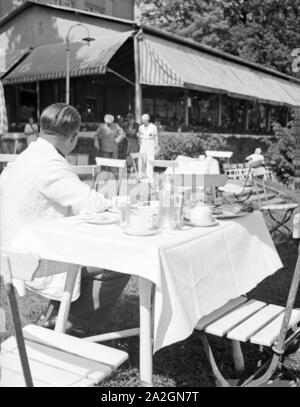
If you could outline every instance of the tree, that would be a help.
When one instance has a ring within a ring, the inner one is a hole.
[[[205,44],[211,46],[222,49],[222,43],[228,35],[229,24],[223,18],[223,12],[220,0],[187,0],[183,1],[175,0],[160,0],[154,1],[145,0],[141,7],[142,15],[141,22],[147,24],[154,25],[167,31],[172,32]]]
[[[288,182],[288,178],[295,175],[295,170],[293,162],[294,158],[295,146],[295,137],[292,132],[288,127],[292,127],[292,123],[287,127],[283,127],[278,123],[275,122],[273,125],[273,130],[275,135],[278,139],[277,143],[269,142],[269,146],[268,150],[266,154],[267,158],[272,162],[277,176],[282,182]]]
[[[226,51],[261,64],[275,68],[284,73],[292,74],[291,67],[291,49],[299,47],[300,40],[300,0],[253,0],[249,1],[239,0],[223,0],[222,5],[224,12],[224,16],[230,25],[229,42],[223,44],[223,49]]]
[[[282,72],[291,74],[291,49],[299,47],[300,42],[300,0],[186,0],[182,1],[174,0],[158,0],[154,1],[144,0],[141,4],[141,22],[146,23],[183,36],[252,61],[277,69]]]

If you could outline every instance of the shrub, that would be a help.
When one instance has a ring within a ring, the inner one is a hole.
[[[159,140],[160,150],[157,157],[158,159],[171,160],[175,159],[178,155],[182,155],[190,157],[197,157],[202,154],[207,150],[226,150],[226,144],[225,140],[222,136],[218,135],[205,135],[194,133],[175,133],[167,134],[161,133]]]
[[[270,161],[272,163],[277,176],[282,182],[287,182],[290,177],[295,175],[295,169],[293,163],[294,154],[295,148],[295,138],[291,132],[288,128],[284,128],[278,123],[273,124],[273,130],[277,138],[278,136],[278,143],[269,143],[269,147],[266,156]]]

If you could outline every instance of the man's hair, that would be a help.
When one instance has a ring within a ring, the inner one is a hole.
[[[73,136],[79,129],[81,124],[81,117],[77,109],[72,106],[62,103],[56,103],[49,106],[43,111],[41,115],[40,122],[41,131],[47,134],[60,136],[66,138]]]
[[[107,123],[111,124],[112,123],[114,122],[114,116],[111,114],[105,114],[104,118],[104,122]]]
[[[146,120],[150,121],[150,117],[149,114],[145,113],[147,114],[143,114],[141,118]]]

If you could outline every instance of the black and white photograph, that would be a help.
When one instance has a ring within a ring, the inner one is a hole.
[[[117,403],[122,406],[148,402],[202,403],[205,391],[219,392],[218,388],[291,388],[300,386],[300,0],[0,0],[0,383],[1,391],[27,387],[54,388],[78,388],[89,388],[82,402]]]

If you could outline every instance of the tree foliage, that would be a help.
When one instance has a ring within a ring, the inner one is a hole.
[[[258,63],[277,69],[282,72],[291,74],[291,52],[293,48],[298,48],[300,43],[300,0],[182,0],[158,0],[154,1],[145,0],[141,2],[141,22],[152,25],[183,36]]]
[[[287,127],[283,127],[278,123],[273,123],[273,130],[275,135],[278,139],[277,143],[270,142],[268,150],[266,154],[267,159],[272,162],[277,176],[280,181],[284,182],[288,182],[288,178],[295,175],[295,169],[293,163],[295,148],[296,146],[295,141],[295,137],[291,130]]]

